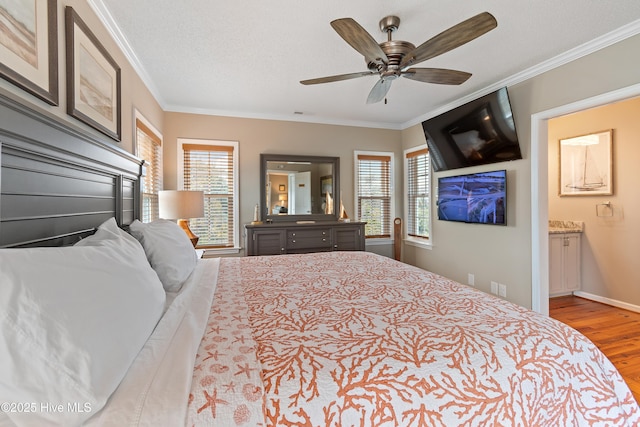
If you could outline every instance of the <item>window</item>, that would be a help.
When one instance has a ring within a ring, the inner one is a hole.
[[[158,191],[162,189],[163,185],[162,148],[161,137],[157,131],[153,130],[151,126],[145,123],[144,119],[136,113],[136,155],[145,161],[146,169],[146,174],[143,181],[141,222],[150,222],[158,218]]]
[[[405,212],[406,215],[405,228],[408,240],[420,243],[428,243],[430,236],[431,215],[430,214],[430,160],[427,146],[423,145],[410,150],[405,150],[405,177],[406,197],[405,201],[406,205]]]
[[[237,171],[238,142],[183,139],[179,139],[179,184],[182,189],[203,191],[205,200],[205,218],[190,219],[189,227],[199,237],[198,247],[209,248],[238,248],[238,228],[237,177]]]
[[[392,175],[393,153],[384,153],[355,151],[356,197],[356,217],[361,221],[366,221],[365,238],[391,238],[392,206]]]

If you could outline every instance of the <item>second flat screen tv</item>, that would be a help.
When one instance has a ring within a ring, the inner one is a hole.
[[[506,225],[506,170],[497,170],[499,171],[483,172],[438,178],[438,188],[437,211],[439,220],[500,225]]]
[[[434,170],[441,171],[518,159],[522,158],[507,90],[505,87],[444,113],[423,122],[422,126],[427,140]]]

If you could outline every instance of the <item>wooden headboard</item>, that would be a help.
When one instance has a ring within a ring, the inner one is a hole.
[[[103,142],[99,138],[67,124],[44,112],[34,110],[0,93],[0,247],[60,246],[74,243],[110,217],[115,217],[119,225],[127,225],[140,216],[141,180],[143,173],[143,162],[115,145]]]

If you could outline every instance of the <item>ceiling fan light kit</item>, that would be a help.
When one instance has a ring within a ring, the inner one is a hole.
[[[352,18],[343,18],[332,21],[331,26],[343,39],[364,57],[368,71],[351,73],[304,80],[299,83],[306,85],[320,84],[346,80],[378,74],[380,78],[368,95],[367,104],[377,103],[385,98],[393,81],[400,77],[404,77],[421,82],[448,85],[460,85],[471,77],[471,73],[455,70],[436,68],[409,68],[414,65],[440,55],[467,43],[497,27],[497,21],[489,12],[483,12],[456,25],[431,38],[417,47],[409,42],[392,39],[392,33],[399,28],[400,20],[397,16],[385,16],[379,23],[380,31],[388,33],[387,41],[378,44],[372,36]]]

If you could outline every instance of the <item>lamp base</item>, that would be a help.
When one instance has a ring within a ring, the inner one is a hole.
[[[199,239],[199,237],[194,234],[193,233],[190,229],[188,225],[188,220],[183,219],[179,219],[178,221],[177,219],[177,225],[183,229],[192,243],[194,247],[195,248]]]

